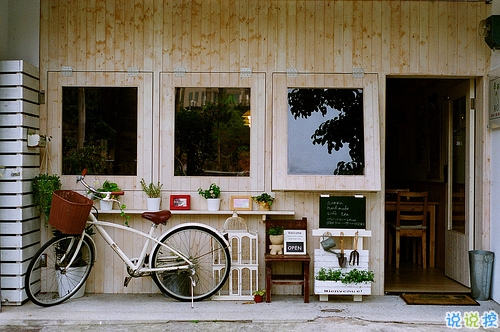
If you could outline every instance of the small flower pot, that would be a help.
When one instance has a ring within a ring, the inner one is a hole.
[[[220,207],[220,198],[208,198],[210,199],[206,199],[207,203],[207,210],[210,211],[219,211]]]
[[[284,236],[283,234],[281,235],[269,235],[269,239],[272,245],[282,245],[284,241]]]
[[[271,210],[271,205],[270,207],[269,203],[265,202],[258,202],[258,209],[261,211],[267,211]]]
[[[108,201],[100,200],[100,209],[103,211],[109,211],[113,209],[113,201]]]
[[[150,211],[159,211],[160,209],[161,198],[160,197],[156,198],[152,198],[148,197],[147,200],[147,210]]]
[[[261,295],[254,295],[254,301],[255,303],[259,303],[263,302],[263,296]]]

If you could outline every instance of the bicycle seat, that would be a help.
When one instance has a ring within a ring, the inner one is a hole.
[[[156,212],[147,211],[142,213],[141,217],[150,221],[158,225],[159,224],[165,224],[171,216],[171,211],[167,210],[162,210],[160,211],[154,211]]]

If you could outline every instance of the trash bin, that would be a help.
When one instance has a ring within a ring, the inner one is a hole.
[[[492,268],[494,256],[494,253],[490,251],[478,250],[469,250],[469,255],[471,290],[471,295],[475,300],[484,301],[488,300],[490,296],[492,273]]]

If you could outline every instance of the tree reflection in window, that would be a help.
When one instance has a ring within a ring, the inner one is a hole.
[[[362,175],[364,171],[364,135],[363,112],[363,89],[288,88],[288,106],[289,110],[288,123],[288,174],[301,175]]]
[[[63,108],[62,135],[63,141],[62,150],[63,156],[62,174],[80,174],[83,169],[87,168],[89,174],[124,175],[137,175],[137,101],[138,89],[134,87],[63,87]]]
[[[192,88],[178,87],[175,91],[175,175],[182,176],[249,176],[250,166],[250,88]]]

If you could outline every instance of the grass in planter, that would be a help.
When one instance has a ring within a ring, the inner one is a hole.
[[[321,268],[315,278],[316,280],[325,281],[340,281],[345,284],[356,283],[354,284],[365,282],[374,282],[374,272],[372,271],[353,269],[347,272],[343,272],[342,269],[329,269]]]

